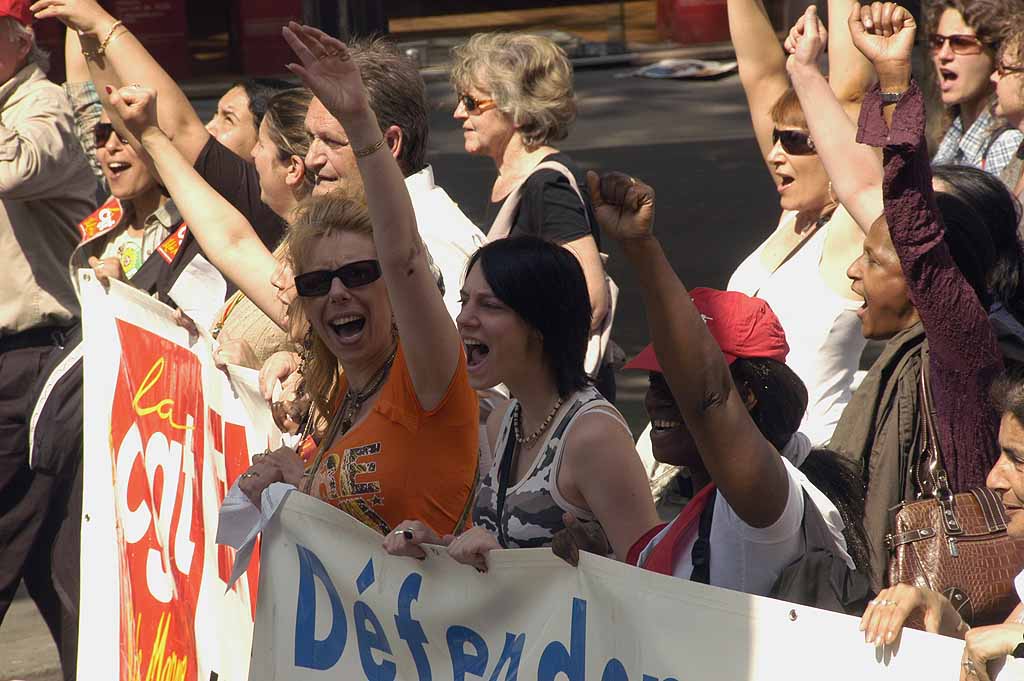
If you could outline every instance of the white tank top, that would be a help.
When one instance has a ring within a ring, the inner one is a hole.
[[[839,296],[830,288],[820,272],[824,244],[832,221],[820,228],[783,264],[772,273],[760,262],[764,242],[735,270],[728,284],[728,289],[764,299],[778,317],[785,331],[790,350],[786,363],[804,382],[809,395],[808,408],[800,430],[817,446],[827,443],[855,388],[854,381],[865,342],[856,312],[862,303]],[[780,226],[795,221],[796,212],[790,211],[782,214]]]

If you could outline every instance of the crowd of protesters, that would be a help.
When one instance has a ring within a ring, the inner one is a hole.
[[[868,644],[892,643],[905,623],[966,640],[960,678],[988,678],[987,662],[1023,651],[1024,615],[1019,605],[1002,623],[976,628],[950,595],[891,579],[887,540],[900,504],[987,487],[1001,498],[1009,536],[1024,538],[1024,256],[1019,197],[1024,190],[1024,5],[1018,0],[936,0],[926,6],[923,27],[899,4],[828,0],[829,29],[810,6],[780,45],[762,0],[727,0],[730,27],[755,138],[779,193],[781,215],[756,251],[737,260],[726,291],[684,285],[654,233],[655,179],[584,171],[557,147],[577,116],[571,66],[562,50],[545,37],[506,33],[478,34],[454,50],[451,80],[466,152],[491,158],[496,170],[484,226],[474,225],[437,183],[426,160],[428,108],[417,67],[382,39],[344,42],[296,22],[281,29],[297,60],[286,67],[297,80],[241,81],[226,92],[205,126],[177,84],[126,26],[93,0],[0,0],[0,249],[5,255],[0,300],[0,621],[23,581],[58,644],[66,678],[75,678],[82,471],[81,342],[75,271],[90,267],[100,281],[121,280],[172,305],[182,326],[206,328],[217,340],[214,361],[259,369],[262,393],[294,445],[255,456],[237,486],[257,506],[270,483],[287,482],[379,531],[387,552],[426,560],[423,544],[443,545],[454,559],[486,573],[489,550],[548,546],[571,564],[586,550],[649,570],[757,595],[797,600],[859,616]],[[617,288],[606,272],[602,241],[616,240],[642,293],[652,343],[624,367],[650,376],[645,404],[651,423],[637,443],[615,405],[613,326]],[[67,24],[64,90],[45,78],[46,56],[34,43],[33,20]],[[175,284],[186,271],[213,267],[222,279],[221,296],[193,300]],[[942,139],[929,155],[925,104],[927,88],[937,88],[945,119]],[[921,37],[931,61],[915,79],[911,53]],[[826,599],[814,581],[840,573],[844,587]],[[857,371],[868,339],[881,350],[868,372]],[[939,454],[931,469],[922,466],[927,443]]]

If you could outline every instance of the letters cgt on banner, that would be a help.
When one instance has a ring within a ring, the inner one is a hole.
[[[240,681],[247,676],[258,580],[258,561],[230,589],[226,588],[235,552],[214,542],[219,505],[236,478],[250,466],[251,452],[278,445],[280,438],[265,403],[259,400],[256,371],[232,369],[230,377],[213,365],[209,346],[202,339],[190,348],[188,333],[174,323],[170,308],[116,281],[105,291],[85,269],[79,275],[83,307],[84,352],[84,443],[80,634],[78,667],[81,678],[129,681],[208,681]]]

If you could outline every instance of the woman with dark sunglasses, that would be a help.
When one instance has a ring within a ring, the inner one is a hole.
[[[790,343],[789,365],[807,386],[810,401],[800,430],[816,445],[826,443],[849,397],[863,347],[855,312],[861,301],[851,291],[844,271],[859,254],[864,232],[839,203],[817,152],[820,140],[809,134],[806,118],[787,78],[784,54],[761,0],[729,0],[727,6],[740,77],[749,105],[755,137],[778,191],[782,214],[773,232],[740,264],[729,279],[728,289],[766,300],[781,321]],[[866,63],[841,30],[830,37],[831,87],[850,112],[856,113],[860,97],[871,77]],[[828,5],[831,16],[848,14],[851,0],[833,0]]]
[[[600,251],[600,235],[585,188],[585,177],[572,159],[552,145],[566,137],[576,114],[572,69],[563,50],[546,37],[508,33],[480,33],[455,49],[451,80],[459,96],[453,116],[462,124],[466,152],[492,158],[498,173],[491,192],[487,211],[488,239],[522,235],[538,236],[563,246],[578,257],[585,274],[592,307],[592,333],[597,336],[611,325],[611,296]],[[597,353],[597,340],[588,356],[588,372],[596,375],[599,391],[614,402],[614,374]]]
[[[1011,0],[938,0],[926,6],[927,42],[942,103],[946,107],[948,127],[932,160],[933,164],[969,165],[998,176],[1013,157],[1024,138],[1024,134],[995,115],[992,76],[995,70],[1001,24],[1020,11],[1019,4]]]
[[[292,320],[308,322],[308,354],[303,372],[308,393],[328,425],[317,449],[303,457],[287,447],[257,458],[238,485],[256,504],[267,485],[282,480],[337,507],[384,535],[405,518],[417,517],[442,535],[457,531],[465,520],[477,470],[478,416],[476,396],[468,381],[465,353],[430,269],[401,171],[385,143],[357,67],[344,44],[315,29],[292,23],[283,33],[302,63],[287,65],[345,127],[364,184],[366,205],[355,193],[332,193],[305,199],[290,222],[289,257],[301,296],[292,304]],[[154,91],[130,86],[110,95],[119,113],[150,153],[172,196],[178,196],[189,224],[228,226],[233,230],[252,230],[243,217],[202,181],[156,124]],[[251,295],[267,314],[284,321],[265,279]]]

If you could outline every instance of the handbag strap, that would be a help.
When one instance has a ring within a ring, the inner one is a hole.
[[[954,505],[954,495],[949,485],[947,473],[943,465],[940,444],[934,420],[934,415],[927,375],[927,356],[922,356],[919,378],[920,411],[922,412],[921,423],[922,442],[919,464],[915,467],[918,472],[922,471],[931,481],[934,497],[940,506],[943,528],[947,536],[955,536],[963,534],[963,530],[956,516]],[[924,479],[920,478],[921,487],[924,488]]]
[[[508,548],[506,525],[504,518],[504,510],[507,493],[508,483],[511,473],[511,469],[516,450],[516,440],[511,428],[507,436],[498,471],[498,486],[496,503],[498,535],[499,544],[504,548]],[[517,402],[513,409],[521,408]]]
[[[494,220],[488,233],[487,238],[489,242],[508,237],[513,226],[514,218],[520,202],[523,188],[526,182],[534,173],[544,170],[553,170],[564,176],[582,204],[584,217],[586,221],[589,233],[593,233],[593,228],[591,224],[585,201],[572,173],[566,166],[557,161],[548,160],[540,163],[521,181],[514,188],[509,194]]]

